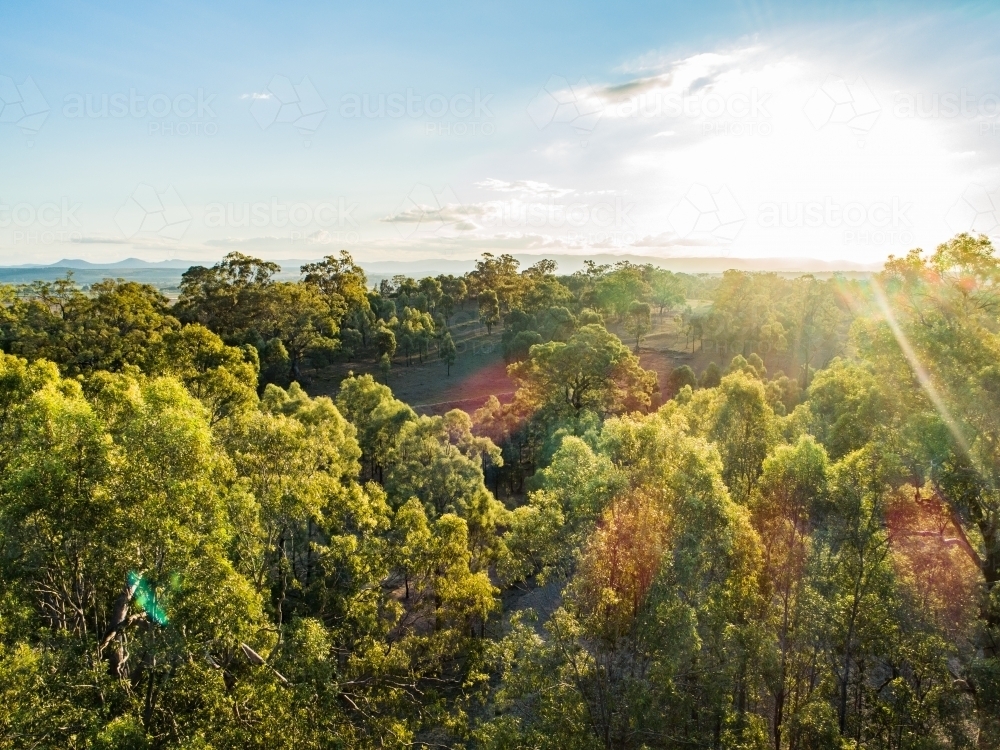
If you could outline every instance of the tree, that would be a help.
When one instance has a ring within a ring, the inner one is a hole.
[[[180,327],[178,322],[170,313],[167,299],[155,288],[149,285],[110,279],[92,284],[90,295],[80,292],[68,277],[54,283],[39,282],[12,295],[5,310],[3,327],[6,351],[33,359],[44,357],[56,362],[68,374],[86,374],[101,370],[118,372],[129,366],[144,367],[154,349],[162,343],[164,336]]]
[[[380,324],[376,331],[376,349],[380,356],[388,358],[391,361],[396,351],[397,345],[397,341],[395,333],[390,327]]]
[[[595,295],[600,307],[612,313],[617,320],[622,320],[628,313],[631,304],[636,301],[644,299],[650,294],[650,288],[645,279],[641,268],[627,261],[616,263],[614,270],[603,277],[596,284]]]
[[[884,621],[891,594],[891,570],[887,564],[889,546],[883,523],[883,512],[887,496],[886,467],[877,448],[868,447],[849,455],[833,467],[832,486],[835,501],[842,509],[833,526],[832,541],[837,551],[832,581],[842,594],[833,599],[835,639],[838,662],[834,670],[837,683],[836,701],[839,731],[843,735],[848,734],[849,693],[853,682],[859,694],[863,691],[865,660],[861,651],[875,639],[862,636],[865,630]],[[860,716],[856,735],[861,736]]]
[[[821,282],[809,275],[794,281],[793,304],[790,319],[798,356],[802,369],[802,388],[809,386],[810,368],[813,360],[824,351],[834,353],[836,349],[836,339],[844,323],[846,317],[838,304],[836,289],[831,282]],[[784,329],[780,338],[784,338]]]
[[[497,294],[493,289],[482,291],[478,297],[479,307],[479,314],[480,320],[487,328],[488,335],[492,334],[492,327],[500,321],[500,308]]]
[[[541,344],[543,340],[541,335],[537,331],[527,330],[517,331],[509,340],[507,336],[509,331],[505,330],[504,335],[505,339],[504,344],[504,359],[507,364],[522,361],[528,357],[531,347],[537,344]]]
[[[199,322],[227,340],[244,339],[249,331],[256,329],[259,321],[269,316],[270,301],[267,297],[268,287],[274,283],[273,276],[281,270],[279,265],[233,251],[211,268],[193,266],[182,275],[179,299],[174,309],[182,322]]]
[[[455,305],[461,304],[466,298],[468,294],[468,288],[464,279],[450,275],[443,274],[436,277],[441,286],[442,298],[438,305],[448,319],[451,315]]]
[[[650,300],[658,306],[660,315],[664,315],[664,309],[670,309],[684,302],[684,296],[681,284],[676,275],[665,269],[650,269],[647,273],[650,277],[650,285],[651,289]]]
[[[450,331],[446,331],[439,347],[439,356],[446,363],[447,369],[447,375],[450,376],[450,368],[455,362],[457,351],[455,344]]]
[[[871,290],[880,317],[857,327],[857,340],[864,358],[874,366],[877,379],[901,422],[897,435],[907,447],[908,469],[918,477],[931,479],[933,490],[950,513],[961,545],[990,588],[1000,577],[1000,528],[995,520],[1000,512],[997,488],[1000,484],[1000,464],[995,446],[1000,443],[1000,430],[994,418],[998,401],[996,358],[1000,301],[995,290],[1000,267],[989,239],[962,234],[938,246],[928,258],[915,249],[904,258],[890,258]],[[1000,610],[991,598],[982,605],[981,615],[986,630],[992,634],[1000,627]],[[1000,712],[995,712],[985,733],[993,738],[1000,736]],[[983,645],[987,661],[996,664],[997,652],[990,635]],[[981,536],[981,543],[971,541],[975,534]]]
[[[8,417],[20,436],[7,452],[0,490],[0,525],[5,552],[20,548],[25,557],[4,556],[4,621],[13,625],[8,613],[20,612],[18,630],[5,628],[0,670],[6,677],[17,675],[32,697],[4,688],[3,734],[37,743],[72,744],[77,736],[106,737],[115,725],[127,736],[170,736],[176,721],[197,732],[197,720],[180,707],[186,698],[208,703],[226,699],[222,678],[204,663],[206,658],[239,681],[247,673],[234,659],[241,646],[265,653],[274,641],[262,631],[265,621],[261,597],[231,565],[225,553],[233,532],[222,491],[213,479],[226,463],[214,443],[202,406],[173,378],[145,379],[100,372],[88,384],[88,397],[75,381],[60,381],[53,368],[35,372],[5,358],[4,373],[29,377],[24,401]],[[55,710],[30,711],[40,700]],[[78,686],[84,673],[95,682]]]
[[[416,414],[410,407],[394,398],[387,385],[377,383],[371,375],[350,376],[342,381],[336,400],[337,408],[355,428],[363,459],[372,478],[383,478],[385,468],[399,439],[403,425],[416,419]]]
[[[481,259],[476,262],[474,270],[468,274],[467,281],[470,294],[481,297],[482,293],[488,291],[495,292],[500,309],[497,313],[498,320],[501,313],[517,307],[523,290],[522,278],[518,273],[519,261],[507,253],[497,257],[488,252],[482,254]]]
[[[701,388],[713,388],[718,386],[721,382],[722,373],[717,363],[711,361],[702,373],[698,383]]]
[[[118,280],[79,289],[70,278],[0,289],[0,706],[0,747],[203,747],[401,748],[419,745],[558,748],[925,749],[995,747],[1000,739],[1000,365],[1000,264],[988,239],[959,235],[928,254],[915,250],[863,282],[731,273],[722,277],[665,275],[650,266],[584,264],[586,271],[557,279],[551,260],[518,272],[516,259],[486,256],[467,280],[474,296],[494,290],[514,400],[492,397],[474,414],[419,415],[371,375],[347,375],[333,400],[289,379],[294,367],[322,366],[338,344],[376,362],[386,380],[396,346],[422,358],[435,340],[449,375],[454,339],[444,320],[447,295],[464,298],[463,280],[395,278],[369,293],[348,254],[306,266],[307,282],[281,282],[266,263],[237,254],[186,276],[183,304],[172,307],[155,288]],[[612,300],[652,303],[661,280],[694,300],[712,300],[705,335],[734,354],[725,374],[712,362],[696,388],[691,368],[675,367],[653,412],[656,379],[589,305],[629,319]],[[808,381],[776,371],[767,354],[784,347],[781,366],[804,367]]]
[[[443,289],[440,281],[432,277],[426,277],[420,280],[418,288],[427,300],[429,311],[434,312],[437,308],[443,296]]]
[[[567,308],[562,306],[555,306],[540,310],[536,313],[537,325],[537,330],[544,340],[549,341],[553,340],[566,341],[578,327],[579,322]]]
[[[599,325],[582,326],[567,342],[554,342],[532,346],[527,360],[509,365],[508,371],[517,386],[515,404],[521,413],[532,413],[550,405],[560,411],[578,412],[587,409],[606,415],[649,405],[656,378],[655,373],[642,370],[638,360],[618,338]]]
[[[430,315],[415,308],[404,307],[400,318],[397,323],[398,339],[409,364],[411,354],[416,353],[422,362],[435,331],[435,324]]]
[[[692,369],[687,365],[683,365],[673,369],[670,374],[666,386],[667,394],[672,397],[679,393],[686,385],[695,389],[698,385],[697,379]]]
[[[280,282],[271,286],[267,293],[268,313],[273,325],[269,333],[280,339],[288,355],[289,368],[288,376],[292,381],[301,378],[303,362],[308,356],[323,352],[332,352],[340,346],[336,338],[338,327],[336,319],[330,314],[328,306],[315,288],[308,285]]]
[[[862,363],[838,359],[833,360],[828,368],[816,374],[808,391],[808,403],[812,432],[824,446],[835,461],[850,453],[862,448],[874,438],[878,430],[892,419],[889,402],[882,393],[872,368]]]
[[[257,352],[252,346],[234,347],[225,345],[218,336],[199,324],[192,324],[167,334],[150,354],[149,372],[170,374],[179,378],[193,396],[199,399],[207,410],[210,425],[214,425],[220,420],[237,414],[253,407],[257,401],[257,380],[259,365]]]
[[[711,419],[710,436],[718,446],[723,462],[722,476],[734,499],[742,503],[748,500],[763,470],[763,462],[776,439],[776,433],[773,413],[767,403],[764,387],[760,381],[739,370],[724,377],[718,389],[718,396]]]
[[[581,499],[580,509],[591,524],[580,539],[579,561],[557,608],[538,635],[524,620],[514,619],[511,633],[501,644],[502,683],[495,695],[494,716],[481,733],[485,746],[584,747],[627,748],[684,735],[686,744],[709,746],[725,732],[734,746],[753,746],[763,727],[749,708],[758,676],[754,671],[755,613],[760,602],[757,585],[761,559],[757,538],[743,510],[731,501],[720,478],[718,455],[701,441],[686,434],[682,423],[659,414],[608,420],[598,441],[599,456],[577,439],[565,438],[558,460],[559,472],[544,477],[556,493]],[[539,521],[538,532],[576,522],[569,508],[546,491],[533,497],[534,511],[522,519]],[[572,557],[572,535],[557,537],[566,557]]]
[[[363,269],[355,264],[351,255],[346,250],[342,250],[339,256],[327,256],[321,261],[302,265],[303,283],[315,286],[320,292],[328,306],[330,315],[339,322],[351,311],[369,312],[370,308],[367,292],[367,280]]]
[[[828,465],[826,453],[811,437],[802,437],[795,446],[779,446],[764,462],[759,488],[751,503],[753,521],[764,547],[765,571],[768,585],[766,590],[776,614],[776,630],[779,661],[771,690],[773,695],[772,732],[775,749],[781,749],[788,722],[787,699],[799,689],[798,681],[789,682],[799,669],[797,658],[808,659],[808,638],[799,632],[805,618],[800,610],[806,606],[803,601],[809,594],[807,587],[807,567],[811,550],[810,532],[826,513],[829,494]]]
[[[713,304],[706,322],[710,338],[725,352],[747,354],[761,345],[762,327],[774,319],[777,300],[771,289],[781,282],[776,274],[752,273],[731,270],[725,272],[718,288],[713,295]]]
[[[641,340],[651,328],[651,309],[648,303],[634,301],[629,305],[625,320],[625,325],[626,329],[635,339],[635,353],[639,352]]]

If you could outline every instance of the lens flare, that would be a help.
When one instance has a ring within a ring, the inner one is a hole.
[[[154,588],[144,576],[134,571],[130,571],[128,575],[128,583],[130,588],[134,588],[135,592],[134,598],[136,602],[143,610],[150,620],[161,626],[165,626],[169,620],[168,616],[158,602]]]
[[[973,461],[970,446],[933,382],[928,372],[922,365],[913,348],[899,324],[892,310],[888,299],[877,279],[872,278],[871,285],[875,300],[900,348],[928,398],[966,457]]]

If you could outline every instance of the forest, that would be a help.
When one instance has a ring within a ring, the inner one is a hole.
[[[987,237],[960,234],[934,249],[889,258],[881,272],[857,279],[737,272],[695,276],[627,262],[561,275],[551,259],[523,269],[512,256],[484,254],[467,275],[369,280],[347,251],[303,266],[299,281],[277,281],[277,264],[237,253],[185,272],[176,299],[140,283],[109,278],[81,289],[72,278],[0,289],[0,748],[437,748],[822,750],[1000,748],[1000,281],[1000,258]],[[398,399],[392,388],[419,362],[448,388],[472,338],[499,346],[512,391],[435,414]],[[643,342],[661,328],[672,330],[689,361],[661,377],[643,365]],[[330,393],[316,386],[330,372],[340,373]]]

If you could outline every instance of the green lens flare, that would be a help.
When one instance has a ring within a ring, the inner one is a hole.
[[[144,576],[132,571],[128,577],[130,587],[135,586],[135,601],[146,613],[150,620],[161,626],[165,626],[168,622],[168,616],[158,602],[154,588]]]

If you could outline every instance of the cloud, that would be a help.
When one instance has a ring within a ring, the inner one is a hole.
[[[681,237],[675,232],[669,231],[653,235],[647,235],[639,239],[632,244],[633,247],[642,248],[661,248],[700,247],[713,246],[719,243],[715,243],[703,238],[689,238]]]
[[[125,245],[126,244],[131,245],[132,241],[119,238],[96,236],[72,236],[69,241],[78,244],[110,244],[114,245],[119,244]]]
[[[560,197],[576,192],[572,189],[555,187],[546,183],[529,180],[506,181],[493,178],[488,178],[473,184],[477,187],[498,192],[511,192],[525,194],[540,197]]]
[[[90,245],[126,245],[136,249],[161,250],[184,250],[185,252],[197,250],[200,244],[189,242],[182,242],[169,238],[164,238],[153,235],[148,236],[142,235],[124,239],[117,237],[102,235],[87,235],[82,237],[74,236],[67,241],[75,244]]]
[[[599,249],[612,249],[618,252],[627,252],[631,246],[617,241],[612,237],[595,241],[589,235],[570,232],[564,235],[559,235],[527,231],[522,232],[510,231],[489,235],[481,234],[457,236],[437,236],[408,239],[403,245],[387,240],[365,243],[364,248],[379,248],[385,251],[392,250],[435,254],[468,253],[475,255],[484,251],[497,252],[540,252],[573,255],[585,255]]]
[[[462,225],[469,228],[477,228],[469,219],[473,217],[481,217],[487,213],[487,204],[448,204],[438,207],[420,204],[407,207],[380,219],[381,222],[392,223],[410,223],[441,222],[445,224]]]
[[[481,221],[488,211],[488,204],[476,203],[468,204],[460,202],[449,186],[438,192],[428,185],[417,184],[411,190],[398,209],[392,214],[382,217],[379,222],[392,224],[403,239],[429,235],[447,236],[456,232],[464,234],[478,230],[477,218]]]
[[[654,91],[693,94],[713,87],[729,78],[739,74],[743,65],[760,52],[761,47],[751,46],[722,53],[714,52],[694,55],[667,63],[660,62],[666,69],[654,75],[638,77],[621,83],[595,87],[595,94],[607,102],[618,101],[624,98]]]
[[[652,89],[663,88],[669,88],[673,81],[673,76],[669,73],[635,79],[620,84],[608,85],[598,89],[598,94],[608,97],[639,94]]]
[[[250,249],[258,248],[265,249],[271,248],[276,244],[288,244],[292,241],[287,237],[265,236],[243,238],[235,237],[229,237],[206,240],[204,244],[209,247],[214,247],[229,248],[236,247]]]

